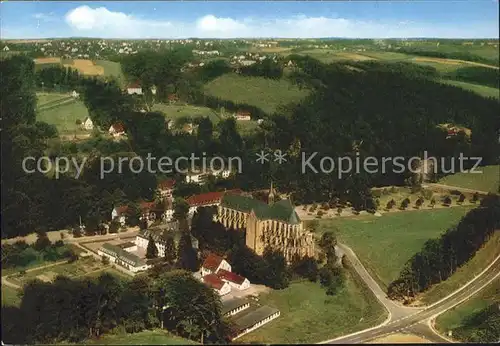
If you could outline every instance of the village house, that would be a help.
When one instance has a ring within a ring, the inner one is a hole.
[[[137,272],[146,270],[151,267],[145,261],[134,254],[127,251],[116,245],[113,245],[109,243],[104,243],[101,248],[99,248],[97,252],[99,256],[108,258],[110,262],[123,267],[130,271],[135,273]]]
[[[94,125],[90,117],[86,117],[82,124],[83,129],[87,130],[88,131],[92,131],[94,129]]]
[[[74,98],[78,98],[79,97],[79,93],[74,90],[71,92],[71,96]]]
[[[250,281],[246,278],[230,271],[223,269],[219,269],[217,272],[217,276],[223,280],[223,281],[228,283],[232,288],[236,288],[238,290],[244,290],[249,288],[250,286]]]
[[[202,265],[201,270],[201,274],[203,278],[206,275],[212,274],[216,274],[219,270],[223,269],[230,272],[232,268],[231,267],[231,266],[226,260],[221,257],[214,254],[210,254],[205,260]]]
[[[111,220],[115,220],[120,223],[121,226],[124,227],[126,223],[126,213],[128,209],[128,206],[125,205],[123,206],[114,207],[111,214]]]
[[[125,129],[122,123],[116,123],[112,125],[111,125],[108,131],[110,135],[111,135],[116,138],[121,136],[125,134]]]
[[[163,199],[168,198],[172,198],[174,186],[176,182],[174,179],[167,179],[160,181],[157,188],[158,195]]]
[[[179,100],[176,94],[169,94],[167,97],[167,98],[169,102],[169,104],[173,104],[177,102]]]
[[[130,83],[127,87],[127,93],[130,95],[134,94],[141,95],[143,94],[142,88],[139,82],[135,81],[137,82]]]
[[[221,296],[223,296],[231,292],[231,286],[226,282],[220,279],[217,275],[213,274],[208,274],[202,278],[202,280],[206,285],[214,290]]]
[[[237,112],[234,116],[234,117],[236,120],[247,121],[251,120],[251,113],[247,111],[237,111]]]

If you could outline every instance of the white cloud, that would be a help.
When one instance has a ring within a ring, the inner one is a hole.
[[[165,20],[141,18],[134,15],[121,12],[111,11],[104,7],[92,8],[88,6],[80,6],[68,12],[64,19],[71,30],[67,31],[61,28],[58,33],[59,37],[70,36],[80,36],[110,38],[183,38],[191,37],[208,38],[238,38],[267,37],[292,38],[336,37],[355,38],[432,37],[453,38],[498,37],[497,23],[475,23],[455,25],[448,23],[440,24],[408,21],[404,17],[390,22],[365,21],[347,18],[318,16],[312,17],[301,14],[285,18],[276,18],[272,19],[259,17],[235,18],[222,18],[210,13],[193,21]],[[43,31],[37,34],[43,37]],[[32,32],[28,28],[25,32]]]

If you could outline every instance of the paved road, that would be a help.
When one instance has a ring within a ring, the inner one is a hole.
[[[379,338],[397,332],[403,331],[420,335],[433,342],[450,342],[446,338],[437,334],[429,327],[432,320],[442,313],[455,306],[481,290],[494,280],[500,277],[500,255],[490,267],[468,284],[463,286],[452,294],[438,302],[424,308],[412,308],[404,307],[388,299],[378,285],[368,273],[351,250],[345,245],[338,246],[343,249],[356,270],[369,287],[390,313],[390,318],[382,324],[378,326],[346,336],[322,342],[330,344],[347,343],[367,343],[374,339]]]

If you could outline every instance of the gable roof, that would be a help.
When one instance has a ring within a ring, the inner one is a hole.
[[[144,260],[133,254],[124,250],[118,246],[108,243],[104,243],[100,249],[102,251],[126,263],[135,267],[141,266],[147,264]]]
[[[237,298],[235,296],[235,298],[223,300],[221,303],[222,303],[222,307],[221,312],[224,316],[225,315],[231,311],[246,305],[249,305],[249,301],[247,299]]]
[[[208,274],[202,278],[205,284],[206,284],[212,288],[219,290],[224,286],[225,282],[220,279],[217,275],[213,274]]]
[[[220,202],[222,206],[230,209],[234,209],[245,213],[249,213],[253,210],[257,218],[261,220],[275,220],[285,222],[291,224],[295,224],[300,223],[300,219],[291,203],[288,199],[277,202],[270,206],[263,202],[253,198],[241,195],[229,195],[225,194]]]
[[[112,124],[110,130],[112,129],[116,132],[124,132],[125,130],[124,125],[120,123],[114,123],[116,124]]]
[[[208,256],[205,260],[202,266],[204,268],[212,271],[216,271],[224,259],[221,257],[215,254],[212,253],[208,255]]]
[[[239,189],[223,191],[214,192],[210,192],[191,196],[185,201],[191,206],[201,206],[220,202],[224,195],[233,194],[239,194],[243,191]]]
[[[122,215],[122,214],[126,213],[127,209],[128,211],[128,207],[127,205],[124,205],[120,206],[113,208],[115,209],[118,216]]]
[[[165,190],[170,189],[172,189],[176,182],[174,179],[167,179],[160,181],[158,184],[158,188]]]
[[[246,278],[239,275],[235,273],[222,269],[220,269],[217,273],[217,274],[222,280],[226,280],[236,284],[240,285],[244,282]]]
[[[136,81],[134,82],[133,82],[127,85],[127,89],[134,88],[141,88],[141,86],[139,82],[140,81]]]

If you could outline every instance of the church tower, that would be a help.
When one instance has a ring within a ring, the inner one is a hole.
[[[268,197],[268,203],[269,205],[273,205],[274,204],[275,196],[273,186],[273,184],[271,180],[271,185]]]

